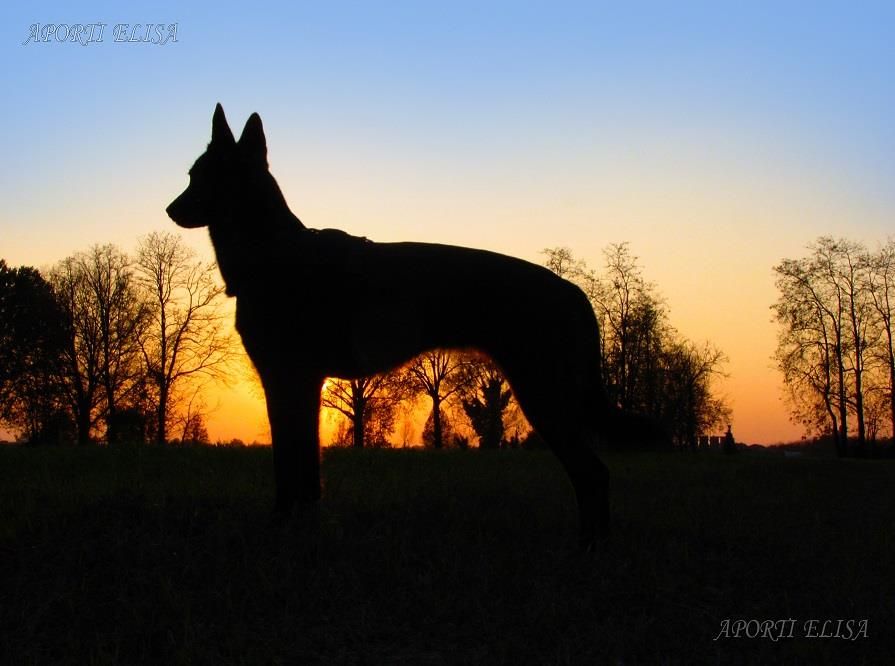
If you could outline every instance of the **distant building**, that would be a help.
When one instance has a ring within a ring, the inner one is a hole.
[[[724,436],[723,443],[723,449],[725,453],[732,453],[736,450],[735,441],[730,425],[728,425],[727,430]]]
[[[713,435],[705,434],[697,436],[697,448],[701,450],[723,450],[726,452],[732,452],[736,449],[735,440],[730,425],[728,425],[725,435]]]

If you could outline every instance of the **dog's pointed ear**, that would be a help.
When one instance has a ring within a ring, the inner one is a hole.
[[[212,144],[225,145],[235,143],[234,137],[226,119],[222,106],[219,102],[215,108],[212,123]]]
[[[239,146],[244,153],[253,160],[267,165],[267,152],[266,141],[260,116],[256,113],[252,113],[248,119],[238,142]]]

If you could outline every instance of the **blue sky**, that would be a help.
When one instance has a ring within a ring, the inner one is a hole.
[[[75,11],[68,2],[4,8],[4,139],[10,159],[4,167],[1,192],[16,216],[31,206],[36,181],[52,176],[91,190],[96,168],[106,182],[132,176],[161,179],[193,158],[213,103],[221,100],[236,125],[254,109],[278,129],[280,153],[297,167],[352,162],[410,177],[430,167],[498,177],[496,185],[525,177],[494,174],[507,162],[529,172],[559,171],[557,178],[611,178],[620,170],[650,178],[683,162],[688,169],[729,169],[750,161],[787,169],[790,177],[805,169],[841,179],[855,195],[891,206],[895,140],[891,121],[895,43],[890,37],[895,5],[851,3],[618,3],[297,3],[286,9],[271,3],[205,6],[156,3],[84,3]],[[109,23],[103,44],[21,44],[32,22]],[[178,43],[161,46],[112,43],[111,25],[153,21],[178,23]]]
[[[2,7],[2,136],[6,159],[0,167],[0,255],[13,264],[46,265],[98,241],[132,247],[139,234],[171,227],[163,208],[186,183],[185,171],[208,142],[211,110],[222,101],[236,133],[251,111],[260,111],[268,133],[271,166],[295,212],[310,226],[333,226],[376,239],[419,239],[485,247],[537,261],[542,248],[564,244],[597,267],[605,244],[626,240],[670,305],[672,322],[691,339],[712,339],[731,355],[729,387],[736,418],[756,441],[788,428],[770,361],[774,340],[768,307],[774,298],[771,266],[785,256],[795,256],[819,234],[844,235],[872,243],[886,239],[895,213],[895,3],[742,2],[732,3],[393,2],[197,3],[35,3]],[[23,43],[32,23],[108,23],[102,44]],[[110,33],[115,23],[178,23],[177,44],[117,44]],[[207,238],[190,234],[190,243],[207,253]],[[739,396],[765,395],[767,403]]]

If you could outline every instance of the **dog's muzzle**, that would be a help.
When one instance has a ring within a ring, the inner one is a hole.
[[[186,228],[197,228],[205,225],[205,221],[195,213],[196,207],[188,188],[166,207],[166,212],[171,219],[179,226]]]

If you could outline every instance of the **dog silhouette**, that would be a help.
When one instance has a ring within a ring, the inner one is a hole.
[[[504,373],[525,416],[561,461],[574,487],[579,511],[581,544],[588,548],[609,530],[608,470],[594,451],[599,438],[606,436],[615,411],[608,401],[602,384],[598,325],[589,301],[578,287],[536,264],[492,252],[447,245],[411,242],[377,243],[333,229],[309,229],[292,213],[268,166],[266,140],[259,115],[252,114],[236,142],[219,103],[213,113],[211,142],[189,171],[189,186],[167,208],[168,215],[182,228],[208,227],[227,294],[236,297],[236,327],[263,383],[272,436],[276,489],[276,511],[288,512],[298,503],[315,503],[321,495],[318,425],[321,387],[326,377],[357,378],[396,368],[428,349],[475,349],[488,355]]]

